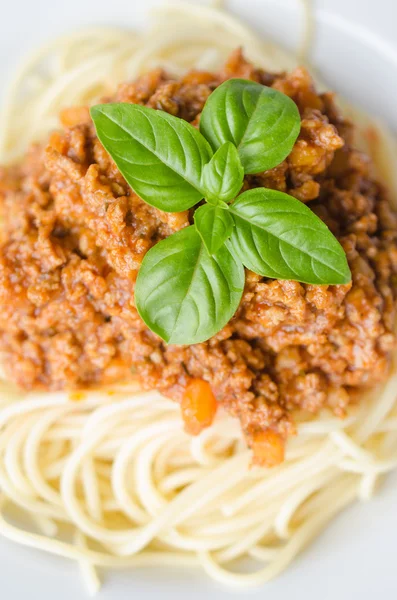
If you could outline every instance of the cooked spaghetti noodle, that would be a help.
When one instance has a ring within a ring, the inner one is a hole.
[[[397,415],[396,398],[397,376],[395,366],[387,383],[369,392],[343,421],[326,413],[298,424],[298,435],[288,442],[285,462],[273,469],[249,468],[250,456],[237,423],[221,412],[213,426],[194,439],[183,432],[177,405],[155,392],[142,393],[133,384],[83,392],[71,399],[67,393],[22,393],[3,380],[0,390],[0,534],[16,542],[78,561],[91,594],[100,587],[96,567],[119,568],[147,565],[201,565],[207,573],[218,581],[235,586],[256,586],[279,574],[335,514],[354,500],[370,498],[381,476],[397,466]],[[270,70],[290,68],[296,61],[276,47],[264,43],[242,24],[220,10],[181,5],[170,5],[158,10],[152,28],[145,36],[117,29],[91,29],[57,40],[35,54],[18,74],[10,90],[0,128],[0,161],[9,163],[21,156],[29,142],[39,140],[57,124],[56,117],[62,106],[90,103],[112,90],[118,81],[131,78],[159,63],[177,74],[191,67],[215,68],[235,46],[241,44],[250,60]],[[397,184],[386,146],[394,144],[383,128],[361,116],[363,143],[373,156],[375,165],[397,199]],[[15,525],[7,518],[9,509],[17,509],[32,520],[33,531]],[[250,557],[255,567],[250,573],[233,572],[233,560]]]

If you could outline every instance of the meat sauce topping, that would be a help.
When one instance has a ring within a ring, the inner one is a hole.
[[[165,213],[144,203],[129,187],[96,137],[87,108],[66,109],[61,114],[62,130],[52,133],[47,145],[33,145],[21,165],[0,170],[0,194],[3,225],[0,258],[0,346],[7,375],[24,389],[57,389],[85,387],[129,378],[136,372],[145,388],[156,388],[180,403],[187,430],[194,434],[210,424],[220,403],[239,420],[258,463],[275,464],[282,460],[285,438],[294,432],[294,412],[316,413],[326,407],[342,418],[359,391],[386,378],[393,347],[397,269],[397,216],[391,209],[384,188],[370,177],[370,160],[352,147],[354,126],[339,113],[331,93],[318,94],[308,73],[301,67],[291,73],[272,74],[256,69],[236,50],[219,74],[193,71],[177,80],[158,69],[119,87],[111,101],[145,104],[197,124],[207,96],[224,80],[235,77],[251,79],[280,90],[297,103],[302,119],[300,136],[288,158],[276,168],[245,179],[245,189],[263,186],[287,192],[309,206],[322,218],[344,246],[352,273],[352,285],[320,286],[264,278],[247,271],[246,286],[238,313],[221,332],[207,342],[191,346],[166,346],[139,318],[134,303],[134,285],[143,256],[155,243],[192,223],[192,212]]]

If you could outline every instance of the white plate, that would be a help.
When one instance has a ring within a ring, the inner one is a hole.
[[[122,600],[129,598],[193,600],[205,597],[209,600],[220,600],[234,596],[283,600],[290,597],[308,600],[373,600],[374,596],[388,600],[397,597],[397,475],[390,477],[378,496],[366,505],[356,505],[340,516],[280,578],[258,591],[233,593],[211,582],[200,571],[172,570],[141,570],[105,576],[105,585],[99,596],[101,600]],[[397,1],[391,0],[316,0],[318,29],[314,60],[326,81],[352,101],[382,116],[397,130],[397,40],[395,30],[397,19]],[[78,26],[93,24],[143,24],[146,9],[161,2],[157,0],[68,0],[64,2],[49,0],[9,0],[3,3],[0,25],[0,90],[4,90],[3,82],[22,55],[49,38]],[[87,597],[82,587],[77,567],[73,564],[8,543],[0,539],[0,597],[6,600],[34,599],[47,600],[83,600]],[[297,0],[234,0],[228,4],[233,10],[261,31],[293,47],[298,38],[300,8]]]

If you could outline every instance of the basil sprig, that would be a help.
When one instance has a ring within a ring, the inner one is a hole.
[[[289,155],[300,131],[300,116],[295,103],[282,93],[254,82],[232,78],[219,86],[209,97],[202,112],[199,131],[187,122],[164,112],[133,104],[105,104],[92,107],[91,112],[98,137],[133,190],[147,203],[165,212],[178,212],[194,207],[205,198],[205,202],[194,211],[194,224],[157,243],[144,257],[135,286],[135,300],[138,312],[149,328],[167,342],[174,344],[195,344],[209,339],[227,324],[238,308],[244,288],[244,266],[262,276],[279,279],[289,279],[312,284],[347,284],[352,278],[343,248],[324,223],[304,204],[287,194],[264,188],[256,188],[240,194],[245,174],[255,174],[275,167]]]

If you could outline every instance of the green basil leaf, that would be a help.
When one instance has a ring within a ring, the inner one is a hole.
[[[203,166],[211,159],[212,151],[208,143],[200,133],[188,123],[165,112],[133,104],[122,103],[97,105],[91,108],[91,115],[94,122],[99,140],[112,157],[123,176],[136,193],[147,203],[167,212],[176,212],[188,209],[202,199],[204,195],[201,185],[201,175]]]
[[[222,84],[209,96],[203,109],[200,121],[200,130],[210,143],[214,151],[227,141],[232,142],[237,148],[245,173],[252,174],[270,169],[281,163],[290,153],[300,131],[300,116],[296,104],[287,96],[276,90],[251,81],[240,79],[231,79]]]
[[[228,210],[217,206],[213,206],[209,204],[205,204],[197,209],[194,215],[195,224],[198,232],[202,239],[209,253],[214,254],[224,243],[230,236],[234,225],[233,219]]]
[[[263,188],[257,188],[243,193],[230,207],[235,223],[231,238],[232,244],[236,254],[247,268],[266,277],[278,279],[288,279],[313,284],[346,284],[352,279],[344,250],[325,224],[304,204],[285,193]]]
[[[194,225],[176,233],[155,245],[145,256],[138,275],[135,291],[135,300],[138,312],[149,328],[170,344],[193,344],[205,341],[214,335],[228,323],[238,307],[244,287],[244,268],[225,244],[212,257],[208,254]]]
[[[239,192],[243,184],[244,172],[236,147],[230,142],[225,142],[215,153],[208,164],[204,166],[202,174],[202,185],[205,192],[205,196],[209,202],[216,204],[218,200],[229,201],[233,199]]]

